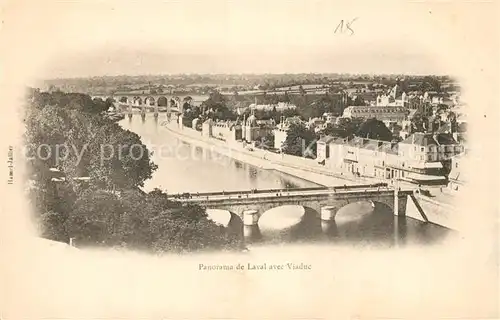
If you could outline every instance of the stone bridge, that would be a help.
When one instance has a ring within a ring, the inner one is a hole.
[[[246,225],[251,224],[257,224],[259,217],[268,210],[277,207],[287,205],[297,205],[313,209],[322,220],[334,220],[337,213],[340,209],[349,204],[364,201],[370,201],[375,208],[383,206],[398,216],[405,216],[408,196],[413,194],[413,190],[399,190],[389,189],[385,183],[376,185],[364,185],[333,187],[322,187],[280,190],[267,190],[234,192],[208,193],[198,193],[180,201],[188,203],[195,203],[208,209],[222,209],[227,210],[241,217]]]
[[[146,105],[144,106],[172,107],[176,106],[176,107],[180,108],[184,102],[189,102],[193,104],[200,104],[209,97],[207,96],[193,96],[185,94],[186,95],[160,94],[136,93],[130,93],[126,92],[124,93],[116,93],[112,95],[91,95],[92,99],[98,98],[103,100],[112,99],[116,103],[127,105],[139,106]]]

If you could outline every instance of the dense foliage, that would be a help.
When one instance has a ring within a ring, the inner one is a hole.
[[[282,149],[284,153],[296,156],[315,158],[317,152],[316,147],[316,141],[323,135],[342,138],[346,138],[350,139],[356,136],[366,138],[387,141],[393,141],[393,135],[383,122],[375,119],[368,119],[364,121],[360,118],[341,118],[334,124],[329,124],[326,128],[319,132],[315,132],[302,123],[291,123],[287,131],[287,136]]]
[[[322,134],[335,137],[346,138],[350,138],[354,137],[359,130],[360,126],[363,122],[363,118],[339,118],[335,124],[330,124],[323,130]]]
[[[148,194],[139,189],[157,168],[150,158],[150,153],[137,134],[124,129],[116,123],[103,117],[102,112],[108,108],[108,102],[97,99],[93,102],[88,95],[58,92],[48,93],[31,90],[29,96],[29,102],[25,119],[26,129],[25,135],[30,173],[30,195],[43,236],[54,240],[68,242],[70,237],[75,239],[76,245],[116,246],[160,252],[167,251],[188,251],[204,249],[234,248],[237,244],[237,239],[227,236],[225,228],[212,222],[201,207],[170,201],[165,193],[158,189]]]
[[[357,132],[356,131],[356,136],[372,139],[384,141],[392,141],[393,137],[392,133],[383,122],[374,118],[370,118],[372,119],[368,119],[361,124]]]
[[[292,123],[289,127],[287,131],[287,136],[282,148],[283,152],[291,155],[312,158],[316,158],[316,142],[318,137],[313,130],[309,129],[302,123]]]

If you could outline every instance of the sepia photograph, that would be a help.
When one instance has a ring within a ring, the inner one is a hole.
[[[461,2],[361,1],[350,3],[338,1],[223,1],[171,1],[7,2],[2,7],[2,93],[8,106],[2,120],[5,175],[2,191],[2,250],[0,319],[443,319],[498,319],[498,137],[498,33],[477,21],[496,18],[496,2]]]

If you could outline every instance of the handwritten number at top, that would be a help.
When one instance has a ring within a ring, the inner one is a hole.
[[[338,34],[342,34],[349,33],[350,36],[354,35],[355,32],[354,31],[353,26],[354,22],[359,18],[355,18],[350,21],[345,20],[344,22],[343,18],[338,25],[336,27],[334,33]]]

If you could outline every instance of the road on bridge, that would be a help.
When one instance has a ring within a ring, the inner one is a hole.
[[[360,188],[344,190],[324,189],[326,190],[286,190],[264,193],[253,193],[250,191],[243,191],[240,193],[223,194],[207,195],[192,193],[190,194],[190,198],[185,198],[175,199],[185,202],[213,201],[244,198],[252,199],[259,198],[269,198],[283,196],[297,196],[318,195],[341,194],[365,192],[370,192],[391,191],[394,190],[388,187],[383,187],[373,188]],[[403,192],[413,192],[410,190],[400,190]]]

